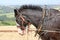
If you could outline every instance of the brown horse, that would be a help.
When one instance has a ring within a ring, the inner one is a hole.
[[[38,30],[38,27],[39,27],[40,23],[41,23],[42,15],[43,14],[43,9],[40,6],[35,6],[35,5],[23,5],[23,6],[21,6],[19,9],[14,9],[14,12],[15,12],[15,18],[16,18],[16,21],[18,25],[18,28],[21,28],[21,30],[24,30],[26,26],[26,25],[33,24],[37,29]],[[46,9],[46,15],[44,21],[42,30],[48,30],[51,31],[51,32],[48,32],[48,31],[42,31],[38,33],[40,36],[42,40],[60,40],[60,33],[59,32],[60,31],[60,12],[58,10],[55,10],[55,9],[50,9],[50,11],[48,9]],[[54,31],[56,31],[54,32]],[[53,31],[53,32],[52,32]],[[58,32],[57,32],[58,31]]]

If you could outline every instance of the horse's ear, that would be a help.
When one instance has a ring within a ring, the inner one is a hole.
[[[14,9],[15,17],[18,15],[17,9]]]

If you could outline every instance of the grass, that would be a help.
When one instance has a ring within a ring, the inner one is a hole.
[[[16,24],[16,22],[14,21],[0,21],[0,26],[15,26]]]
[[[17,25],[16,24],[14,14],[15,13],[0,13],[0,26],[8,26],[6,25],[11,26]]]

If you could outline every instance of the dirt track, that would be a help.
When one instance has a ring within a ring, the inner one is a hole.
[[[3,26],[0,26],[0,40],[38,40],[38,39],[37,35],[35,38],[34,36],[35,32],[33,31],[30,32],[25,34],[26,35],[22,35],[24,36],[18,34],[17,29],[17,27],[15,26],[5,26],[7,27]],[[12,30],[10,31],[6,31],[7,30]],[[6,32],[3,31],[5,30]],[[13,31],[14,30],[16,31]]]

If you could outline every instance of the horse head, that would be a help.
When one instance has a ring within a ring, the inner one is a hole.
[[[41,16],[42,12],[42,8],[40,6],[30,5],[24,5],[22,6],[18,9],[14,9],[16,20],[17,23],[21,26],[25,26],[29,24],[30,23],[31,23],[35,26],[37,27],[39,22],[42,15]]]

